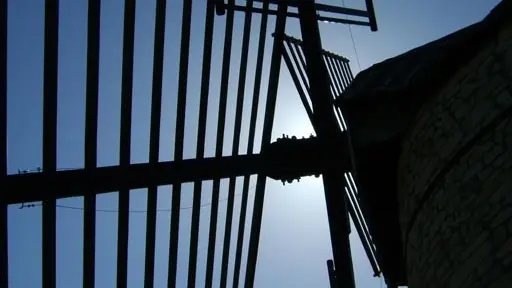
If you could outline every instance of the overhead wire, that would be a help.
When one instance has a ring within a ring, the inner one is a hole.
[[[351,28],[351,24],[348,24],[349,33],[350,33],[351,40],[353,47],[356,58],[356,60],[358,67],[358,72],[361,72],[361,68],[360,61],[358,54],[357,48],[355,42]],[[342,0],[342,3],[343,7],[346,7],[345,2],[346,1]]]
[[[351,25],[349,24],[348,26],[354,51],[355,53],[357,63],[359,72],[361,72],[361,68],[360,61],[358,54],[357,48],[354,39],[353,34],[351,29]]]
[[[84,208],[82,207],[68,205],[56,204],[56,207],[59,208],[74,210],[84,210]],[[30,208],[42,206],[42,203],[34,203],[28,204],[22,203],[22,206],[19,207],[19,209]],[[97,209],[94,211],[101,212],[113,213],[117,213],[120,211],[116,209]],[[147,213],[147,210],[129,210],[128,213]],[[173,210],[165,207],[161,209],[156,209],[157,212],[170,212]],[[192,206],[184,206],[179,208],[181,210],[188,210],[192,209]],[[212,204],[212,201],[201,204],[200,207],[206,207]],[[219,202],[224,202],[228,200],[228,197],[219,199]],[[256,186],[254,185],[250,188],[251,192],[248,194],[253,194],[252,192]],[[237,197],[242,195],[242,193],[236,193],[235,196]]]

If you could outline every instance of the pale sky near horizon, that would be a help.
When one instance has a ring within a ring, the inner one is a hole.
[[[320,179],[306,178],[287,186],[269,179],[267,184],[255,284],[256,287],[328,287],[326,260],[332,258],[323,190]],[[340,24],[320,23],[323,48],[349,58],[354,74],[374,64],[441,37],[482,19],[500,1],[496,0],[416,0],[374,0],[379,32],[373,32],[367,27],[351,27],[361,68],[357,62],[348,27]],[[8,16],[8,172],[12,174],[21,169],[40,167],[42,162],[42,100],[44,0],[9,0]],[[60,4],[57,168],[83,168],[87,4],[86,0],[61,0]],[[98,154],[98,166],[117,165],[119,152],[120,90],[122,50],[123,0],[103,0],[101,8],[100,95]],[[148,162],[150,106],[155,0],[138,0],[136,14],[133,99],[132,163]],[[41,207],[21,209],[14,205],[9,207],[9,287],[41,287]],[[160,161],[172,160],[173,155],[182,1],[168,0],[166,29]],[[82,279],[83,214],[80,210],[57,209],[57,287],[80,287]],[[205,4],[205,0],[194,0],[189,72],[184,158],[195,157]],[[313,131],[283,61],[272,140],[283,134],[307,136]],[[117,213],[97,212],[96,287],[115,287],[116,277]],[[225,16],[216,16],[206,144],[206,156],[213,156],[214,152]],[[146,217],[144,213],[130,213],[129,271],[129,287],[143,287]],[[238,12],[235,20],[224,154],[230,154],[231,150],[243,21],[244,14]],[[179,287],[186,286],[192,197],[192,184],[183,184],[177,277]],[[166,286],[169,237],[169,213],[163,212],[157,215],[155,274],[155,287]],[[245,154],[247,145],[249,110],[252,92],[260,16],[254,14],[247,78],[240,153]],[[357,287],[381,287],[380,279],[375,278],[353,228],[351,239]],[[206,204],[201,210],[197,284],[201,285],[204,281],[210,207]],[[221,201],[219,207],[214,285],[218,285],[226,205],[226,201]],[[266,97],[270,55],[275,18],[269,18],[261,96]],[[131,210],[146,210],[146,196],[143,189],[131,191]],[[117,209],[117,193],[98,195],[97,206],[101,209]],[[159,187],[159,209],[170,208],[170,186]],[[235,249],[240,197],[236,196],[231,250]],[[288,20],[286,34],[300,38],[299,20]],[[58,204],[80,207],[84,204],[81,198],[59,199]],[[211,181],[204,181],[202,203],[210,202]],[[354,8],[364,8],[364,0],[346,0],[345,5]],[[221,180],[221,200],[227,197],[227,180]],[[259,121],[255,148],[258,153],[262,125]],[[248,215],[252,214],[253,187],[251,188]],[[325,0],[319,2],[340,5],[342,0]],[[227,285],[231,286],[232,268],[230,264]],[[246,252],[244,253],[241,276],[244,276]],[[241,192],[242,181],[238,178],[237,193]],[[250,228],[250,221],[246,221],[246,237]],[[262,104],[259,110],[260,121],[264,111]]]

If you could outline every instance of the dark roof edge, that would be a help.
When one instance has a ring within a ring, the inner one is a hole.
[[[508,25],[512,23],[512,0],[503,0],[491,10],[489,14],[482,20],[478,22],[461,29],[428,43],[410,50],[404,53],[375,64],[359,73],[351,84],[343,94],[336,99],[336,104],[340,104],[341,99],[359,98],[369,96],[377,90],[391,78],[398,78],[401,76],[385,73],[394,70],[395,66],[403,65],[407,58],[411,58],[423,54],[428,54],[434,47],[442,45],[460,45],[460,43],[453,44],[451,39],[456,39],[464,37],[462,43],[475,42],[482,36],[488,36],[493,33],[491,31],[499,29],[499,27]],[[400,87],[389,87],[389,90],[396,90]]]

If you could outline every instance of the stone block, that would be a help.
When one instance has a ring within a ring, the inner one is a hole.
[[[512,77],[502,71],[512,71],[512,61],[501,61],[506,58],[512,60],[512,50],[507,39],[512,37],[508,31],[484,49],[454,76],[438,94],[431,98],[422,108],[403,144],[406,148],[399,161],[399,201],[402,227],[408,227],[413,212],[419,209],[419,214],[412,226],[407,243],[408,252],[415,248],[413,253],[407,253],[407,265],[414,268],[408,270],[411,288],[434,287],[488,287],[495,284],[498,288],[512,287],[512,279],[502,276],[512,269],[512,170],[512,148],[512,119],[497,124],[492,121],[512,105]],[[417,207],[426,192],[430,193],[425,203]],[[463,146],[467,151],[464,156],[457,154]],[[456,154],[461,158],[451,161]],[[448,162],[453,165],[444,170]],[[440,181],[434,182],[437,176]],[[473,143],[471,147],[464,146]]]

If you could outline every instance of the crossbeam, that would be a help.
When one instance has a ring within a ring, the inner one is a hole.
[[[349,156],[347,147],[338,147],[345,153],[340,153],[338,157],[319,149],[317,137],[313,137],[300,139],[283,137],[272,143],[259,154],[230,156],[137,164],[59,171],[7,175],[2,182],[2,187],[8,187],[6,193],[0,194],[6,204],[40,201],[71,197],[96,195],[97,194],[156,186],[177,184],[258,174],[278,180],[291,182],[304,176],[321,174],[326,163],[332,163],[346,172],[349,168]],[[310,155],[306,159],[303,155]]]
[[[126,166],[117,166],[49,172],[10,175],[5,178],[3,187],[9,187],[2,195],[7,204],[38,201],[50,199],[92,195],[128,189],[144,188],[153,185],[158,186],[206,180],[251,174],[255,174],[261,171],[262,165],[262,158],[257,155],[242,155],[240,156],[198,159],[188,159],[180,161],[171,161],[155,163],[133,164]]]
[[[319,3],[314,3],[315,8],[317,12],[325,12],[342,14],[351,16],[368,17],[369,17],[369,11],[362,10],[350,8],[336,6],[323,4]],[[295,1],[290,0],[286,1],[288,6],[291,7],[298,7],[298,5],[300,1]],[[278,4],[283,0],[270,0],[269,2],[273,4]],[[262,2],[265,0],[254,0],[257,2]]]
[[[318,21],[345,24],[364,26],[371,26],[372,23],[358,20],[345,19],[334,17],[322,16],[318,15],[317,18]],[[270,15],[278,15],[278,10],[269,9],[265,11],[261,8],[253,7],[249,7],[238,5],[225,5],[226,10],[233,9],[234,11],[245,12],[249,12],[261,14],[266,13]],[[299,18],[299,14],[295,12],[287,12],[286,15],[289,18]]]

